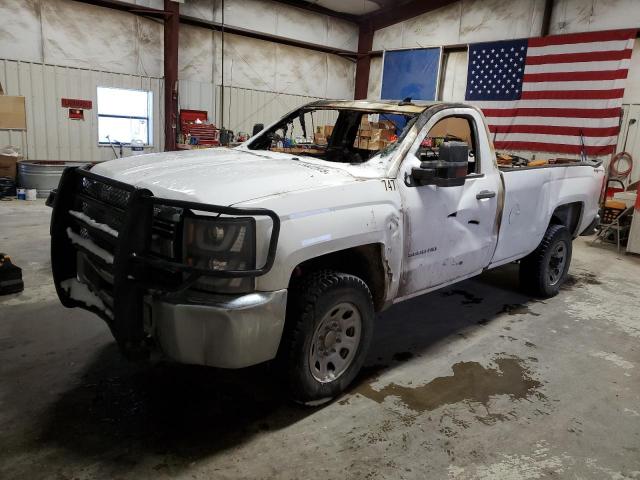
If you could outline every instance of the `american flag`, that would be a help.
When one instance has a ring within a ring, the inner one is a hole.
[[[581,153],[581,135],[584,140],[586,154],[592,156],[604,155],[615,151],[619,126],[621,105],[635,37],[636,30],[608,31],[583,33],[474,44],[469,46],[469,54],[466,99],[482,109],[485,115],[497,149],[538,151],[577,154]]]

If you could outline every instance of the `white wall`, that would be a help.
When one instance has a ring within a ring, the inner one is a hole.
[[[110,158],[110,154],[94,144],[96,86],[102,85],[162,85],[163,67],[163,24],[158,21],[111,9],[98,7],[68,0],[0,0],[0,64],[27,75],[14,82],[0,78],[7,93],[27,95],[29,129],[27,133],[0,131],[0,144],[24,144],[24,154],[31,158],[56,159],[74,158],[78,152],[90,159]],[[255,122],[270,123],[277,109],[264,109],[264,99],[268,98],[277,105],[296,105],[318,98],[353,98],[355,63],[340,56],[225,33],[224,50],[224,85],[232,89],[225,101],[225,120],[229,117],[229,97],[231,101],[231,123],[225,122],[228,128],[247,130]],[[225,24],[348,50],[357,50],[358,29],[356,25],[328,16],[307,12],[275,2],[252,0],[226,0],[225,5]],[[179,51],[180,107],[209,110],[210,118],[220,120],[219,92],[222,79],[222,38],[220,33],[208,29],[181,24]],[[78,122],[69,124],[60,105],[60,96],[94,100],[94,110],[84,113],[89,116],[81,129]],[[180,7],[183,14],[205,19],[221,21],[221,0],[187,0]],[[163,9],[163,0],[129,0],[129,3]],[[158,130],[157,139],[164,133],[157,115],[153,124]],[[44,90],[26,87],[46,83],[46,96],[39,98]],[[48,81],[64,76],[59,85],[50,87]],[[73,142],[89,142],[92,146],[77,147]],[[73,132],[67,140],[59,128]],[[159,94],[157,113],[161,114],[162,98]],[[62,126],[48,124],[62,122]]]
[[[540,32],[544,4],[544,0],[460,0],[446,6],[375,32],[373,50],[450,45],[535,36]]]

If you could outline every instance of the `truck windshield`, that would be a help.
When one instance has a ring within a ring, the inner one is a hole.
[[[334,162],[353,163],[364,163],[378,153],[386,155],[396,148],[398,140],[417,118],[416,114],[367,111],[343,108],[339,109],[313,108],[305,107],[292,113],[254,139],[247,147],[252,150],[265,150],[293,154],[299,156],[308,156]]]

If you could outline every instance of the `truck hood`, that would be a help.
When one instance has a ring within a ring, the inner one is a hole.
[[[148,189],[157,197],[229,206],[238,203],[274,195],[284,194],[297,190],[339,185],[354,181],[354,177],[347,172],[321,161],[307,161],[291,155],[261,151],[254,153],[239,149],[217,148],[178,152],[168,152],[130,157],[101,163],[93,167],[92,172],[121,182]]]

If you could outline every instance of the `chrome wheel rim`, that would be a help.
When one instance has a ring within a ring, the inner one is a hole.
[[[318,381],[322,383],[332,382],[341,376],[353,362],[357,352],[362,332],[362,321],[360,312],[354,304],[349,302],[342,302],[332,307],[324,316],[317,326],[313,336],[309,352],[309,365],[312,376]]]
[[[553,249],[550,256],[549,263],[548,277],[550,285],[555,285],[559,282],[563,275],[567,259],[567,245],[563,242],[559,242]]]

